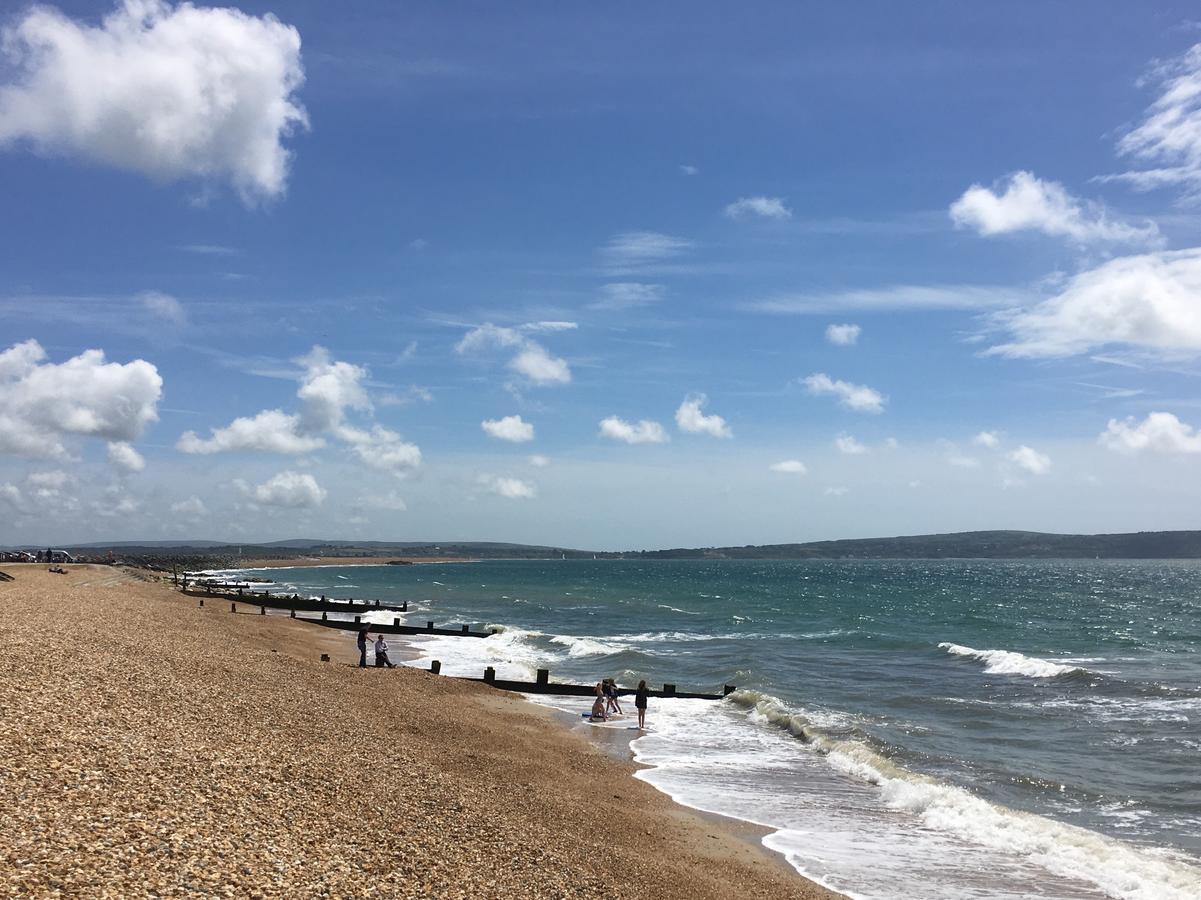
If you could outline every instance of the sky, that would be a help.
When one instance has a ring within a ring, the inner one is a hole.
[[[496,540],[605,550],[750,544],[1001,528],[1080,533],[1201,528],[1201,19],[1194,4],[1112,2],[753,4],[247,3],[226,7],[129,0],[121,4],[0,5],[0,545],[179,539]]]

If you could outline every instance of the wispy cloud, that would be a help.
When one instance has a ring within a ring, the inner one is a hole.
[[[786,205],[784,199],[777,197],[755,196],[753,197],[743,197],[729,204],[724,208],[723,213],[726,217],[737,220],[755,217],[779,220],[786,220],[792,218],[792,212]]]
[[[637,282],[614,282],[601,286],[599,299],[588,305],[591,310],[620,310],[649,305],[660,302],[666,293],[662,285]]]
[[[677,259],[687,253],[694,247],[694,243],[688,239],[651,231],[632,231],[615,234],[598,252],[603,267],[615,274],[621,274],[651,269],[668,261]]]
[[[882,287],[839,291],[784,293],[740,304],[740,308],[755,312],[786,315],[824,314],[834,312],[861,311],[950,310],[978,310],[1018,304],[1031,298],[1028,289],[994,285],[949,284],[945,285],[894,285]]]

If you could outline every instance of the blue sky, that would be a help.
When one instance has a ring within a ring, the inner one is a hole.
[[[0,543],[186,537],[247,541],[291,537],[514,540],[604,549],[754,543],[996,527],[1085,532],[1197,527],[1201,310],[1201,30],[1188,4],[783,4],[736,11],[723,4],[354,4],[350,12],[319,3],[193,7],[132,1],[124,5],[6,6],[0,91]]]

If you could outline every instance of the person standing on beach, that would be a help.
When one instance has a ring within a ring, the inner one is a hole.
[[[388,645],[382,634],[378,634],[374,647],[375,657],[375,663],[377,667],[385,666],[391,668],[396,666],[389,659],[387,653],[388,649]]]
[[[368,629],[364,627],[359,630],[357,638],[357,645],[360,653],[359,668],[367,668],[366,658],[368,637]]]
[[[635,705],[637,709],[638,719],[638,727],[641,731],[645,729],[645,716],[647,707],[649,692],[645,680],[640,680],[635,697]]]
[[[619,715],[624,715],[622,710],[618,701],[618,690],[614,679],[607,679],[603,682],[605,690],[607,712],[613,712]]]

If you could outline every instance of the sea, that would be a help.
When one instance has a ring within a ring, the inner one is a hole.
[[[502,630],[487,639],[416,638],[420,667],[437,658],[444,674],[480,676],[488,665],[502,678],[533,679],[537,668],[549,668],[553,680],[586,683],[613,676],[621,686],[676,684],[679,690],[714,692],[737,686],[725,700],[651,699],[646,732],[628,731],[641,778],[686,806],[754,823],[767,830],[763,842],[807,877],[857,898],[1201,898],[1201,563],[1190,561],[931,561],[525,560],[445,564],[244,570],[287,592],[409,602],[408,621],[495,626]],[[587,708],[582,698],[536,698],[572,712]]]

